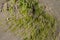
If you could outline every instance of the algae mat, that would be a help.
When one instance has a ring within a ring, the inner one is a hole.
[[[55,23],[56,21],[55,21],[55,18],[53,16],[46,12],[45,8],[46,9],[46,6],[40,4],[38,0],[33,0],[33,1],[32,0],[7,0],[7,1],[5,1],[4,3],[2,3],[2,5],[1,5],[1,10],[0,10],[1,18],[0,18],[0,27],[1,29],[0,30],[1,30],[1,32],[3,32],[3,35],[4,33],[9,33],[4,35],[8,35],[7,38],[2,36],[1,34],[2,37],[1,40],[6,40],[7,39],[8,40],[9,38],[8,36],[11,35],[10,37],[10,39],[12,35],[15,35],[13,36],[14,38],[11,39],[11,40],[14,40],[14,39],[16,40],[55,40],[55,32],[56,31],[55,28],[56,28]],[[15,39],[15,36],[17,39]],[[10,34],[10,33],[12,33]],[[2,33],[1,33],[2,34]],[[12,34],[12,35],[11,35]]]

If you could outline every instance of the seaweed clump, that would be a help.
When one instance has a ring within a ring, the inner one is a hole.
[[[49,15],[50,14],[45,11],[45,7],[43,5],[39,5],[41,4],[37,1],[39,0],[17,0],[19,1],[13,0],[14,1],[10,0],[9,3],[11,3],[7,5],[11,5],[9,7],[8,13],[9,11],[11,16],[8,20],[8,24],[11,23],[11,24],[8,29],[7,32],[9,30],[17,35],[20,35],[21,39],[24,40],[49,40],[53,39],[54,40],[55,36],[55,27],[56,29],[55,24],[55,18],[53,16]]]

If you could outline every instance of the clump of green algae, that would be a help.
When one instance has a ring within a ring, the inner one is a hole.
[[[7,32],[9,30],[14,33],[16,33],[16,35],[21,35],[19,36],[23,39],[21,40],[52,40],[50,39],[55,40],[54,38],[55,38],[54,34],[55,36],[55,27],[56,29],[55,25],[55,21],[54,17],[50,15],[45,11],[45,7],[39,4],[38,0],[20,0],[16,1],[18,0],[12,0],[14,1],[10,0],[9,2],[8,0],[8,4],[11,5],[7,8],[9,9],[5,11],[11,12],[10,13],[11,17],[9,18],[8,19],[7,23],[11,23],[11,24],[8,29]],[[17,14],[18,14],[19,15],[17,15]],[[17,17],[18,16],[18,19]]]

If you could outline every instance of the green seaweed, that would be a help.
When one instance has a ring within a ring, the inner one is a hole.
[[[12,20],[8,21],[8,24],[9,22],[13,23],[14,25],[11,24],[7,31],[10,30],[12,33],[18,32],[17,35],[19,34],[21,38],[24,40],[49,40],[49,36],[50,38],[52,37],[53,39],[54,40],[55,35],[54,35],[56,30],[55,23],[56,23],[56,21],[54,17],[48,14],[50,14],[45,11],[45,8],[44,5],[40,5],[40,3],[38,2],[38,0],[18,0],[18,1],[14,0],[12,1],[12,0],[9,1],[8,2],[11,2],[11,4],[12,6],[9,7],[9,11],[11,15],[11,18]],[[18,10],[18,12],[16,14],[20,14],[18,15],[19,17],[18,19],[16,18],[15,12],[14,12],[14,5],[18,5],[18,6],[16,6]],[[20,32],[18,32],[20,30]],[[18,12],[20,12],[18,13]],[[15,24],[17,24],[15,25]],[[18,8],[19,7],[19,8]]]

